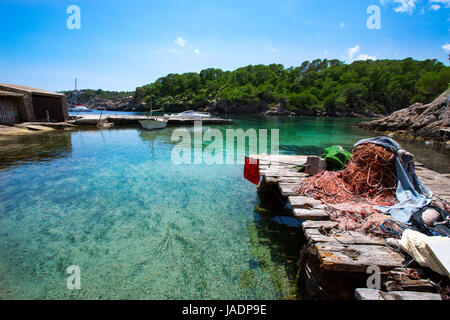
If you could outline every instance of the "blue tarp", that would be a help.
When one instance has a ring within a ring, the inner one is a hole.
[[[396,154],[395,164],[397,179],[397,187],[396,196],[399,203],[391,207],[378,206],[374,207],[384,213],[388,213],[395,219],[402,223],[409,224],[410,222],[411,216],[422,208],[430,204],[432,195],[431,191],[422,183],[415,173],[414,162],[414,156],[406,151],[395,141],[388,137],[377,137],[360,141],[353,147],[356,147],[362,144],[370,143],[383,146]]]

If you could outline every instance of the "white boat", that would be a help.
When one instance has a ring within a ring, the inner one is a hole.
[[[154,119],[140,120],[139,122],[144,130],[153,130],[166,128],[168,124],[168,121],[165,119],[156,118]]]
[[[206,112],[197,112],[193,110],[189,110],[176,114],[172,114],[171,117],[186,117],[205,118],[211,118],[212,116],[210,113]]]
[[[73,107],[75,108],[71,108],[67,111],[72,112],[91,112],[93,111],[87,108],[88,107],[77,105],[79,106]]]
[[[164,118],[150,118],[153,114],[153,112],[161,111],[164,112],[164,109],[155,110],[151,109],[150,110],[146,120],[139,120],[139,122],[144,130],[153,130],[166,128],[168,124],[168,117],[164,116]]]

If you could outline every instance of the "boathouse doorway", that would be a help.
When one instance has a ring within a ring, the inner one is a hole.
[[[32,96],[34,115],[35,119],[41,121],[64,121],[65,119],[61,105],[61,98],[57,97],[45,96],[33,94]]]
[[[0,124],[15,124],[20,122],[20,118],[19,113],[18,106],[21,102],[21,97],[18,95],[6,92],[0,92]]]

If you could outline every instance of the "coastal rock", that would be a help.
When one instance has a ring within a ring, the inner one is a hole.
[[[280,105],[275,105],[277,106],[271,107],[266,112],[262,113],[267,116],[280,116],[291,115],[292,111],[289,110],[285,108]]]
[[[145,111],[145,104],[137,102],[133,96],[123,98],[110,100],[109,99],[99,98],[98,97],[90,99],[84,105],[90,109],[100,110],[115,111]],[[74,104],[76,102],[73,98],[68,98],[69,108],[76,107]]]
[[[450,90],[447,90],[431,103],[426,105],[420,103],[416,103],[409,107],[395,112],[389,116],[369,122],[358,123],[358,127],[380,131],[389,131],[398,134],[409,135],[422,138],[428,140],[432,140],[437,141],[448,140],[449,136],[442,134],[443,130],[448,130],[450,126],[450,115],[446,115],[447,100]]]

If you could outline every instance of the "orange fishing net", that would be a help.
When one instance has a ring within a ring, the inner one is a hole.
[[[395,154],[384,147],[369,143],[358,146],[354,150],[353,156],[343,171],[325,171],[302,181],[297,192],[301,195],[309,196],[328,204],[336,204],[352,202],[364,202],[372,205],[391,206],[396,202],[395,194],[396,188]]]
[[[312,197],[323,202],[325,210],[333,221],[338,222],[338,228],[342,230],[358,230],[363,232],[385,237],[393,236],[380,227],[384,222],[393,218],[381,213],[372,206],[393,206],[397,201],[396,196],[397,180],[395,166],[395,154],[384,147],[368,143],[355,148],[352,158],[343,171],[325,171],[302,181],[299,186],[297,193],[304,196]]]

